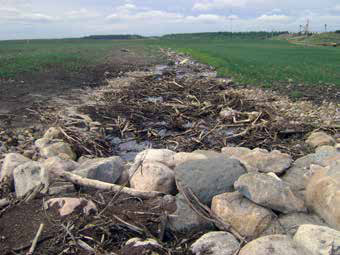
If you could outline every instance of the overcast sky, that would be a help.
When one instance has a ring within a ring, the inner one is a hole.
[[[221,31],[245,31],[264,30],[268,31],[275,30],[282,30],[297,31],[300,24],[305,24],[307,19],[310,19],[310,27],[312,31],[323,31],[326,23],[330,31],[340,29],[340,0],[334,0],[56,0],[0,0],[0,40],[11,39],[76,37],[94,34],[124,34],[159,35],[171,33]]]

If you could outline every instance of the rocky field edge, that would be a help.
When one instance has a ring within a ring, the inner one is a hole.
[[[1,254],[203,254],[235,255],[293,254],[340,255],[340,156],[336,105],[325,103],[319,107],[307,102],[291,102],[286,98],[259,90],[233,88],[231,80],[216,78],[214,70],[182,56],[166,51],[174,65],[127,74],[108,80],[107,85],[91,91],[81,91],[77,100],[65,102],[59,99],[45,109],[36,109],[46,121],[58,123],[42,134],[32,134],[29,129],[17,135],[7,129],[2,132],[1,155],[0,246]],[[196,92],[204,88],[206,93]]]

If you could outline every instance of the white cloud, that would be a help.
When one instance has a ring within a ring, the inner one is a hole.
[[[286,22],[291,20],[292,18],[288,16],[284,15],[268,15],[264,14],[257,18],[257,20],[261,21],[270,22]]]
[[[204,15],[193,16],[189,16],[185,17],[183,21],[197,23],[208,23],[206,24],[213,23],[217,23],[224,22],[226,19],[226,17],[212,14],[202,14]]]
[[[340,11],[340,4],[336,5],[334,9],[337,11]]]
[[[216,9],[228,7],[240,7],[245,6],[245,5],[247,2],[247,0],[214,0],[210,1],[202,1],[194,4],[193,9],[196,10],[205,11],[207,10]]]
[[[7,22],[49,22],[57,20],[57,18],[55,17],[36,12],[25,12],[16,8],[10,7],[1,7],[0,10],[0,20],[2,23]]]
[[[71,19],[83,19],[94,18],[100,16],[97,12],[91,11],[85,8],[82,8],[78,10],[74,10],[66,13],[65,16],[66,18]]]

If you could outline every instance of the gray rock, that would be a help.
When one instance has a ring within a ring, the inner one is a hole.
[[[308,254],[313,255],[340,255],[340,232],[330,228],[322,226],[310,225],[301,225],[298,229],[294,237],[294,239],[299,245],[303,247]]]
[[[176,192],[175,176],[173,170],[161,163],[155,161],[153,162],[146,162],[131,176],[130,181],[131,187],[137,190],[144,191],[157,191],[162,192],[166,194],[175,194]]]
[[[230,159],[224,156],[216,158],[201,160],[188,161],[180,165],[175,168],[175,175],[177,186],[184,188],[190,188],[195,195],[200,199],[200,201],[206,204],[210,204],[212,199],[216,195],[221,194],[226,192],[230,192],[234,190],[233,185],[236,180],[243,174],[245,173],[245,170],[238,160],[234,159]]]
[[[215,232],[210,232],[204,235],[192,244],[190,248],[194,255],[204,255],[208,254],[213,255],[234,255],[236,251],[238,251],[240,245],[236,238],[228,232],[217,231]]]
[[[285,235],[269,235],[254,240],[250,242],[243,247],[239,253],[239,255],[308,255],[302,248],[295,244],[295,242],[289,237]]]
[[[176,211],[169,216],[169,223],[167,226],[171,231],[178,232],[187,233],[185,232],[202,231],[211,230],[215,229],[213,224],[200,216],[194,211],[190,207],[187,203],[185,199],[182,195],[178,194],[176,197],[176,207],[177,207]]]
[[[306,211],[303,200],[294,195],[288,184],[273,177],[265,174],[255,173],[249,173],[240,177],[235,184],[235,188],[246,197],[250,200],[258,204],[263,206],[283,213],[298,212],[302,212]]]
[[[281,152],[276,150],[269,152],[259,149],[255,149],[248,153],[237,157],[244,165],[248,172],[259,172],[268,173],[272,172],[278,174],[282,173],[291,166],[293,161],[290,155]]]
[[[0,182],[3,182],[6,178],[8,182],[11,186],[13,183],[13,175],[14,169],[20,165],[24,164],[24,163],[32,161],[30,159],[25,157],[20,154],[16,153],[10,153],[6,155],[3,162],[0,174]]]
[[[75,160],[76,160],[76,155],[73,150],[70,144],[63,142],[53,142],[55,143],[47,144],[47,145],[40,148],[40,152],[43,157],[47,158],[57,156],[64,159]]]
[[[294,165],[293,166],[289,168],[286,172],[281,178],[281,179],[287,183],[288,183],[292,190],[296,191],[300,191],[305,189],[306,187],[306,180],[305,175],[308,173],[309,169],[307,168],[298,167]]]
[[[290,234],[292,236],[294,235],[299,227],[300,226],[306,224],[320,225],[321,226],[325,225],[321,218],[320,219],[317,215],[304,213],[292,213],[287,215],[281,214],[279,217],[279,221],[286,233]]]
[[[52,157],[47,159],[43,162],[44,168],[45,166],[46,171],[54,171],[56,172],[61,171],[65,171],[70,172],[74,170],[78,167],[79,167],[79,163],[76,162],[71,160],[65,160],[58,157]]]
[[[124,162],[118,157],[114,156],[109,158],[99,158],[88,160],[82,163],[77,169],[73,171],[73,173],[81,176],[87,178],[101,181],[109,183],[116,183],[121,176],[124,169]]]
[[[323,161],[328,158],[335,156],[339,154],[336,150],[331,150],[327,147],[329,146],[322,146],[319,148],[317,148],[315,153],[309,154],[296,160],[294,163],[295,166],[303,168],[309,168],[311,164],[323,165]]]
[[[15,191],[17,197],[22,197],[32,190],[38,186],[42,184],[44,188],[42,192],[47,192],[49,184],[49,177],[47,173],[43,167],[41,163],[30,161],[16,167],[13,174],[14,178]]]
[[[218,195],[213,198],[212,203],[211,209],[214,213],[217,216],[227,224],[225,225],[230,225],[241,235],[249,239],[255,238],[259,236],[271,225],[275,218],[275,215],[271,211],[256,204],[244,197],[238,192],[231,193],[225,193]]]

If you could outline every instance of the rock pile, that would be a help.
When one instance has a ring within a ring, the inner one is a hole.
[[[177,153],[166,149],[150,149],[143,151],[136,156],[133,162],[127,162],[116,156],[108,158],[79,158],[76,163],[77,156],[70,145],[62,140],[62,135],[57,128],[51,128],[35,144],[40,152],[40,157],[37,162],[18,154],[10,153],[5,156],[0,174],[2,184],[6,183],[13,189],[18,198],[26,198],[37,192],[43,194],[52,194],[56,197],[46,201],[44,205],[45,209],[57,207],[61,217],[76,212],[86,214],[97,213],[96,201],[65,196],[77,186],[94,187],[102,189],[123,183],[127,188],[120,189],[132,191],[137,195],[149,193],[175,203],[176,209],[168,218],[166,229],[176,232],[191,233],[202,230],[206,233],[193,243],[190,248],[193,254],[232,255],[238,253],[242,255],[299,255],[303,254],[322,255],[340,255],[340,153],[335,139],[323,132],[312,133],[307,141],[316,151],[294,161],[289,155],[278,151],[270,151],[237,147],[225,147],[220,152],[208,151],[196,151],[189,153],[181,152]],[[162,245],[155,240],[132,239],[126,243],[126,247],[142,247],[162,249]],[[190,191],[196,198],[199,204],[189,198],[185,191]],[[210,214],[204,216],[199,212],[202,208]],[[59,177],[66,177],[66,182]]]

